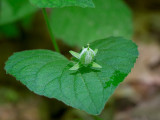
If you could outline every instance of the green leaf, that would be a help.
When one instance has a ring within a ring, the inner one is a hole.
[[[94,62],[92,64],[93,69],[94,68],[102,68],[100,65]]]
[[[84,8],[86,9],[73,7],[65,8],[60,8],[62,9],[55,8],[52,13],[50,20],[53,30],[54,33],[57,38],[61,39],[66,43],[69,45],[74,46],[72,45],[80,46],[80,47],[85,45],[95,40],[102,39],[111,36],[122,36],[130,39],[132,35],[132,21],[131,12],[130,10],[122,0],[94,0],[95,6],[96,6],[94,9],[90,8]]]
[[[69,54],[73,54],[71,55],[75,57],[78,59],[80,58],[80,54],[73,51],[69,51],[71,53]]]
[[[30,4],[28,1],[29,0],[1,0],[1,6],[0,10],[1,8],[0,12],[1,10],[0,15],[0,25],[2,25],[10,23],[20,19],[33,13],[38,9],[36,8],[31,5]]]
[[[76,64],[72,67],[68,70],[78,70],[80,66],[80,64],[78,63]]]
[[[40,95],[46,96],[50,98],[55,98],[62,101],[68,105],[95,115],[100,113],[104,107],[106,102],[120,83],[128,74],[133,66],[138,54],[137,47],[132,41],[117,37],[112,37],[105,39],[96,41],[89,46],[94,49],[98,49],[98,51],[95,62],[102,66],[102,68],[98,70],[87,67],[82,67],[76,71],[68,70],[73,66],[72,62],[71,62],[64,57],[58,53],[47,50],[35,50],[27,51],[16,53],[10,57],[6,64],[5,68],[8,73],[14,76],[24,84],[32,91]]]
[[[58,7],[73,6],[88,7],[94,7],[94,2],[93,4],[92,0],[30,0],[30,1],[32,4],[37,6],[41,8],[49,8]]]

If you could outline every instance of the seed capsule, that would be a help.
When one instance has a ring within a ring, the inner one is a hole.
[[[85,65],[87,65],[91,63],[93,61],[96,54],[95,53],[92,49],[88,47],[89,48],[83,48],[82,52],[80,54],[80,62]]]
[[[71,54],[78,59],[79,59],[79,62],[69,69],[72,70],[77,70],[81,67],[79,66],[82,65],[88,66],[89,64],[94,68],[103,68],[101,66],[94,62],[94,58],[96,55],[98,51],[98,49],[95,49],[94,51],[90,48],[89,47],[89,43],[87,48],[83,48],[81,53],[80,54],[73,51],[70,51]]]

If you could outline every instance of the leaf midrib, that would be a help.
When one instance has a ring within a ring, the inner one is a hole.
[[[88,92],[88,94],[94,106],[97,113],[98,113],[97,108],[97,107],[94,102],[90,92],[87,85],[86,84],[81,72],[78,70],[80,74],[83,84],[84,82],[85,87]]]

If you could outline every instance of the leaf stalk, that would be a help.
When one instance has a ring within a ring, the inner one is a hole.
[[[60,53],[60,51],[56,41],[53,33],[52,30],[51,26],[49,22],[48,16],[45,8],[42,8],[42,11],[47,25],[50,35],[50,36],[52,40],[52,42],[56,51]]]

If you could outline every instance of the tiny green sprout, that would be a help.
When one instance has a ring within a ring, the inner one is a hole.
[[[94,62],[92,61],[94,61],[94,57],[95,57],[98,51],[98,49],[95,49],[94,51],[89,47],[89,43],[87,48],[84,48],[83,46],[81,53],[78,53],[73,51],[69,51],[72,55],[73,56],[79,60],[79,62],[74,65],[74,66],[69,69],[70,70],[78,70],[79,69],[81,65],[86,66],[91,65],[91,67],[96,68],[102,68],[100,65]]]

